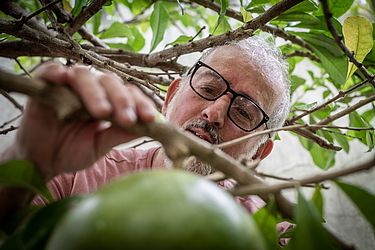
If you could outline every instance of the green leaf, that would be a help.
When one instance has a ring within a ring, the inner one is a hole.
[[[267,207],[263,207],[255,213],[252,217],[255,221],[262,234],[265,238],[265,241],[267,245],[267,249],[277,249],[278,243],[278,236],[277,229],[276,224],[277,226],[277,220],[273,215],[268,209]]]
[[[102,15],[102,11],[100,11],[96,13],[91,20],[92,20],[93,26],[93,32],[96,36],[98,34],[101,23]]]
[[[275,20],[289,22],[301,22],[306,23],[312,25],[316,25],[320,23],[320,20],[314,16],[310,14],[304,13],[289,13],[285,14],[282,14],[278,16]]]
[[[133,48],[127,44],[125,43],[107,43],[107,45],[111,48],[116,49],[120,49],[126,51],[133,51]]]
[[[359,138],[361,142],[369,147],[369,151],[371,151],[374,147],[374,139],[375,135],[374,130],[367,130],[357,131],[351,130],[347,132],[348,135],[353,136]],[[354,127],[372,127],[370,123],[369,123],[359,115],[357,111],[355,111],[349,114],[349,126]]]
[[[342,191],[346,193],[347,197],[348,196],[361,212],[363,215],[372,226],[373,230],[375,230],[375,196],[362,188],[346,183],[339,181],[334,182],[340,187]]]
[[[215,27],[212,33],[214,35],[219,35],[226,32],[231,30],[231,27],[226,17],[222,17],[224,18],[221,18]]]
[[[303,85],[304,83],[305,85],[306,80],[300,77],[295,75],[291,75],[291,94],[293,94],[297,88]]]
[[[226,9],[227,9],[229,4],[228,1],[230,0],[220,0],[221,4],[221,6],[219,16],[216,24],[214,29],[212,33],[214,34],[218,34],[223,33],[222,31],[226,29],[225,26],[225,20],[223,19],[227,19],[225,17]],[[221,30],[217,32],[215,31],[217,30],[220,25]]]
[[[133,26],[129,29],[131,29],[132,36],[128,38],[128,44],[132,47],[134,51],[138,52],[139,51],[143,48],[145,44],[145,40],[141,32],[140,32],[136,26]]]
[[[346,153],[349,153],[350,146],[349,145],[348,138],[344,135],[337,133],[332,133],[333,136],[335,140],[343,149]],[[336,131],[339,132],[341,131],[337,129]]]
[[[31,162],[23,160],[12,160],[14,161],[9,161],[0,165],[0,186],[17,187],[26,188],[46,198],[49,202],[53,201],[52,195],[50,193],[45,183],[41,177],[39,173],[35,167]]]
[[[322,220],[322,222],[324,221],[323,219],[324,213],[324,209],[323,211],[324,206],[323,201],[323,197],[321,191],[321,187],[317,185],[312,196],[311,201],[314,205]]]
[[[251,7],[262,5],[264,5],[268,3],[272,3],[271,4],[275,1],[271,0],[252,0],[246,8],[247,9]]]
[[[151,47],[150,52],[152,52],[163,39],[166,28],[167,30],[168,22],[168,14],[162,2],[159,1],[155,3],[153,12],[152,13],[150,18],[150,22],[153,36],[152,35]]]
[[[329,9],[333,16],[337,18],[341,16],[346,12],[347,12],[352,5],[354,0],[328,0]],[[323,14],[322,6],[320,4],[320,6],[316,14],[322,16]]]
[[[332,35],[328,29],[325,18],[324,16],[316,16],[316,19],[320,21],[315,23],[309,22],[305,22],[304,20],[300,20],[302,21],[292,27],[307,28],[311,30],[318,30],[325,31],[324,34],[330,36]],[[334,27],[335,27],[339,34],[341,34],[342,27],[340,22],[335,18],[333,16],[332,21],[332,23]]]
[[[282,13],[290,13],[297,12],[304,13],[314,11],[318,9],[318,5],[312,0],[306,0],[296,5],[284,12]]]
[[[295,109],[302,110],[309,110],[315,107],[316,107],[317,103],[318,102],[308,103],[310,104],[302,103],[298,102],[300,103],[295,103],[295,105],[293,106]]]
[[[314,143],[310,140],[306,139],[305,137],[299,136],[298,137],[298,138],[303,147],[307,150],[310,151],[314,145]]]
[[[294,32],[290,32],[302,38],[303,39],[309,44],[313,46],[322,47],[326,48],[330,53],[336,57],[345,55],[344,54],[344,53],[332,38],[330,38],[322,34],[314,33]]]
[[[252,17],[251,12],[246,11],[244,8],[244,7],[241,6],[240,9],[241,15],[242,13],[243,21],[244,23],[248,22],[252,20]]]
[[[296,228],[293,237],[288,245],[287,249],[297,250],[301,250],[332,249],[339,249],[329,235],[326,230],[321,224],[321,222],[319,214],[315,207],[305,199],[298,189],[298,203],[296,207],[295,214]]]
[[[369,123],[371,123],[371,122],[375,117],[375,107],[374,103],[372,103],[372,107],[368,110],[366,111],[361,115],[363,119]]]
[[[23,246],[27,249],[44,249],[49,238],[53,230],[67,212],[83,200],[83,196],[73,196],[68,198],[54,202],[41,209],[35,213],[26,225],[22,231],[21,238]]]
[[[100,38],[102,39],[113,38],[128,37],[132,36],[132,34],[130,28],[126,25],[120,22],[114,22],[109,28],[99,35]]]
[[[330,76],[332,80],[335,84],[339,86],[344,84],[346,80],[347,59],[345,55],[334,41],[334,40],[322,34],[295,32],[292,33],[296,35],[303,39],[313,48],[314,52],[320,59],[323,67],[327,72]]]
[[[314,162],[317,166],[323,170],[327,170],[333,166],[335,162],[335,159],[336,151],[328,150],[321,147],[315,143],[314,143],[310,150],[310,153],[312,157]]]
[[[347,18],[344,22],[342,30],[343,30],[343,34],[345,43],[349,50],[354,52],[354,56],[358,62],[362,63],[366,56],[371,50],[373,47],[373,39],[372,35],[373,29],[372,25],[366,18],[359,16],[352,16]],[[357,68],[353,63],[349,61],[347,72],[347,79],[350,78]]]
[[[87,0],[76,0],[75,3],[74,8],[73,8],[71,13],[73,16],[74,17],[78,15],[81,11],[83,7],[87,6],[87,5],[89,1]]]
[[[180,36],[179,36],[176,40],[172,42],[167,44],[166,46],[171,46],[179,44],[187,43],[187,42],[191,41],[192,37],[190,36],[182,35]]]
[[[334,83],[340,86],[344,84],[345,82],[346,76],[345,72],[347,67],[346,58],[345,56],[339,56],[341,57],[334,56],[330,50],[325,47],[314,45],[312,45],[314,52],[318,57],[321,61],[323,67],[329,75]]]

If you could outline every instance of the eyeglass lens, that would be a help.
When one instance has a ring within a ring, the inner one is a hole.
[[[217,99],[221,96],[227,92],[228,88],[227,84],[221,76],[214,71],[208,68],[203,65],[198,68],[194,73],[191,79],[191,86],[196,93],[204,99],[212,101]],[[262,122],[263,116],[262,112],[259,109],[251,100],[243,96],[239,95],[232,99],[228,114],[229,118],[238,126],[244,130],[249,131],[255,128]]]

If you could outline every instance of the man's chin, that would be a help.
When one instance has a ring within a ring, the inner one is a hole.
[[[193,158],[188,159],[188,163],[187,161],[184,167],[184,170],[189,172],[204,176],[206,176],[213,173],[214,171],[214,169],[209,165],[192,157]],[[172,167],[172,163],[167,157],[164,162],[164,165],[168,168]]]

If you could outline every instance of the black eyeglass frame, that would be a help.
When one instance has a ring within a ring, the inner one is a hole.
[[[246,132],[250,132],[258,128],[265,123],[266,129],[268,129],[267,122],[269,121],[269,117],[265,112],[253,99],[248,96],[235,92],[230,86],[229,82],[219,73],[214,69],[201,61],[197,61],[197,62],[194,66],[188,73],[188,74],[192,73],[191,74],[189,83],[192,90],[198,95],[204,99],[210,101],[214,101],[218,99],[222,96],[229,92],[233,95],[231,99],[230,105],[228,106],[227,115],[229,118],[237,127]],[[216,98],[212,99],[207,98],[203,96],[197,91],[194,88],[192,82],[193,77],[196,72],[200,67],[205,67],[211,70],[217,74],[226,84],[227,88],[219,95]],[[234,101],[238,96],[242,97],[248,100],[256,106],[261,112],[263,116],[262,120],[260,121],[258,125],[251,129],[245,129],[239,126],[232,118],[230,114],[230,109]]]

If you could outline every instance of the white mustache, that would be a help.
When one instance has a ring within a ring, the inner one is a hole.
[[[214,144],[218,144],[222,142],[223,140],[216,128],[216,127],[205,120],[203,119],[196,119],[189,121],[184,127],[184,129],[198,128],[202,129],[209,134]]]

